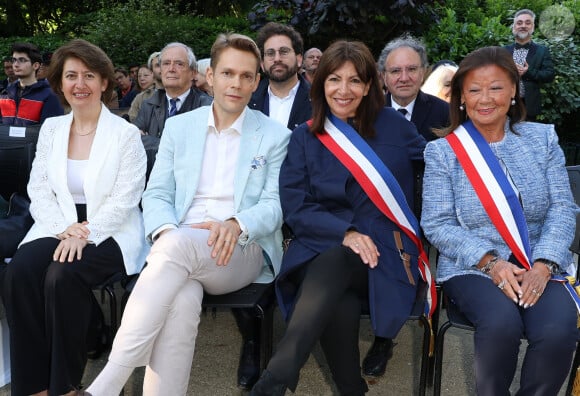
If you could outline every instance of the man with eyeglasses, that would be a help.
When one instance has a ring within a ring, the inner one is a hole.
[[[420,134],[428,141],[435,139],[436,137],[432,130],[446,127],[449,123],[449,107],[448,103],[432,95],[426,94],[419,89],[423,83],[428,62],[425,47],[420,41],[409,35],[404,35],[389,42],[382,51],[379,58],[378,66],[388,92],[386,98],[386,105],[400,112],[415,125]]]
[[[279,23],[269,22],[258,31],[256,42],[261,51],[262,57],[261,67],[265,78],[261,80],[258,88],[253,95],[249,105],[253,109],[260,110],[265,114],[285,125],[291,130],[311,118],[311,107],[309,95],[310,85],[299,73],[303,59],[303,41],[301,35],[291,27]]]
[[[171,116],[193,110],[201,106],[212,104],[212,98],[191,85],[197,70],[196,58],[191,48],[182,43],[172,42],[163,48],[159,59],[161,70],[161,77],[163,89],[159,89],[148,99],[144,100],[133,123],[141,130],[143,135],[148,135],[143,139],[146,149],[155,149],[158,145],[167,119]]]
[[[425,47],[420,41],[409,35],[404,35],[389,42],[382,51],[379,58],[378,66],[388,92],[386,96],[386,106],[399,111],[406,119],[414,124],[420,134],[424,136],[427,141],[437,139],[432,129],[440,129],[449,125],[449,104],[435,96],[424,93],[419,89],[423,83],[428,62]],[[391,338],[375,337],[374,342],[363,361],[363,374],[368,377],[379,377],[385,373],[387,363],[393,354],[393,342]],[[424,164],[415,164],[415,193],[418,198],[414,210],[416,215],[420,217],[421,177]]]
[[[42,62],[41,53],[35,45],[27,43],[14,43],[12,47],[12,67],[17,80],[9,84],[4,94],[0,95],[0,123],[6,125],[25,126],[43,123],[46,118],[64,114],[63,108],[59,100],[45,79],[37,80],[36,74]]]

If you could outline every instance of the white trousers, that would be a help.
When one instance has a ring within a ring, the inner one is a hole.
[[[204,289],[209,294],[225,294],[239,289],[253,282],[260,274],[264,261],[261,247],[254,243],[243,247],[237,245],[230,261],[227,266],[218,266],[211,256],[211,247],[207,245],[209,231],[184,226],[165,233],[155,242],[147,259],[147,266],[142,272],[128,301],[120,327],[115,338],[109,360],[117,364],[128,367],[147,366],[143,391],[143,396],[162,395],[186,395],[199,322]]]

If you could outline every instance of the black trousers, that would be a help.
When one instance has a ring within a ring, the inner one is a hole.
[[[276,351],[269,363],[267,368],[275,378],[282,380],[293,392],[297,385],[300,370],[307,360],[317,341],[319,340],[326,358],[335,383],[341,395],[363,395],[368,389],[365,381],[361,376],[359,346],[359,333],[361,309],[361,300],[368,299],[368,268],[351,249],[342,246],[338,246],[319,255],[305,266],[295,306],[287,327],[285,334],[277,346]]]
[[[124,271],[123,259],[119,246],[111,237],[97,246],[90,244],[83,249],[82,259],[67,263],[53,262],[53,254],[60,241],[54,238],[42,238],[20,246],[6,269],[2,291],[10,332],[10,347],[12,384],[11,391],[13,396],[22,396],[48,390],[49,395],[61,395],[77,388],[81,381],[87,358],[86,343],[94,305],[92,286],[98,285],[117,272]]]

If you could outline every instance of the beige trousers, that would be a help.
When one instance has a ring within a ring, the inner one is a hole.
[[[260,246],[254,243],[243,247],[237,245],[228,266],[217,266],[207,242],[209,231],[184,226],[165,233],[155,242],[147,259],[147,266],[142,272],[128,301],[120,327],[115,338],[109,360],[117,364],[128,367],[147,366],[143,392],[144,396],[161,395],[186,395],[198,328],[204,291],[213,294],[225,294],[239,289],[253,282],[262,271],[263,255]]]

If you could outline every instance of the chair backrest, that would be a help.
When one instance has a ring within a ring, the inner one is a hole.
[[[40,129],[40,125],[24,127],[17,127],[6,125],[0,125],[0,194],[8,199],[12,193],[17,192],[26,195],[26,189],[36,149],[36,145],[38,138]]]
[[[568,175],[569,176],[572,193],[576,204],[580,206],[580,165],[576,165],[567,167]],[[580,254],[580,213],[576,220],[576,228],[575,237],[571,247],[572,251],[577,254]]]

